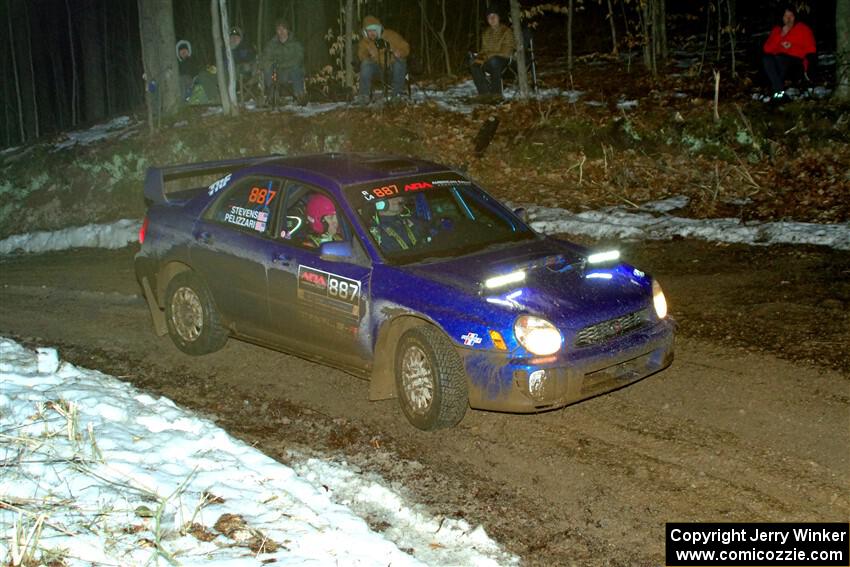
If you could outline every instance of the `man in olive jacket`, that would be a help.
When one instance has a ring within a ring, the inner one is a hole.
[[[304,53],[303,46],[290,32],[289,25],[284,21],[277,21],[276,26],[276,34],[267,43],[260,57],[259,64],[264,76],[264,83],[267,93],[271,92],[275,82],[282,84],[291,84],[295,96],[301,102],[305,102],[304,66],[303,68]]]
[[[398,33],[389,29],[384,29],[379,19],[373,16],[366,16],[363,20],[363,36],[358,45],[358,55],[360,62],[360,74],[359,99],[363,101],[368,100],[371,92],[371,84],[374,77],[380,76],[387,70],[391,72],[393,98],[401,95],[404,89],[405,77],[407,73],[406,59],[410,51],[409,43]]]
[[[513,31],[508,27],[501,23],[498,11],[494,7],[487,10],[486,17],[489,26],[482,35],[480,51],[474,57],[470,65],[470,70],[479,95],[502,95],[502,85],[501,76],[515,50],[515,42]]]

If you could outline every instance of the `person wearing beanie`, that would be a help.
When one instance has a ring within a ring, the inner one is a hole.
[[[482,34],[480,51],[471,57],[470,70],[479,95],[488,95],[502,97],[502,83],[501,76],[515,50],[515,41],[513,31],[507,26],[501,23],[501,19],[497,10],[491,6],[486,12],[487,29]]]
[[[284,84],[291,84],[295,96],[301,104],[306,102],[304,63],[304,50],[302,44],[292,35],[288,23],[284,21],[277,21],[276,26],[276,33],[266,45],[260,57],[260,67],[263,71],[266,93],[270,93],[275,86],[273,83]]]
[[[230,31],[229,36],[229,46],[238,77],[245,79],[249,79],[253,72],[253,66],[256,56],[255,51],[248,41],[245,40],[242,30],[239,26],[233,26]]]
[[[407,69],[406,59],[410,51],[409,43],[398,33],[390,29],[385,29],[378,18],[370,15],[365,17],[362,24],[363,36],[358,45],[358,57],[360,61],[360,81],[358,98],[362,101],[367,101],[370,97],[372,80],[377,76],[382,76],[384,72],[391,72],[393,98],[401,95],[403,91]]]

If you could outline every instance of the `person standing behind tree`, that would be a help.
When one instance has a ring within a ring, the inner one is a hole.
[[[242,31],[239,26],[235,26],[230,30],[229,37],[229,46],[237,73],[237,77],[248,78],[253,74],[253,68],[255,60],[255,52],[251,45],[244,39]]]
[[[180,94],[180,99],[184,102],[191,96],[196,75],[198,74],[199,68],[196,61],[192,57],[192,47],[190,42],[186,40],[181,40],[176,43],[175,50],[178,61],[178,70]]]
[[[495,8],[489,8],[486,13],[486,18],[488,26],[482,35],[480,51],[474,57],[470,65],[470,70],[479,95],[502,95],[502,83],[501,76],[515,49],[515,40],[513,32],[509,27],[501,23],[500,15]]]
[[[781,99],[785,97],[784,83],[789,67],[801,65],[804,73],[808,73],[809,63],[808,56],[817,52],[812,30],[804,23],[796,21],[797,13],[793,7],[786,7],[783,16],[783,25],[774,27],[763,47],[764,54],[763,61],[765,71],[770,81],[773,99]]]
[[[305,75],[303,66],[304,56],[303,46],[291,33],[288,23],[281,20],[276,23],[276,33],[266,45],[261,55],[259,63],[264,75],[264,83],[267,93],[271,92],[275,80],[280,84],[291,84],[295,96],[300,103],[304,103],[306,99],[304,80]]]
[[[363,35],[358,45],[358,57],[360,61],[360,71],[359,100],[365,102],[370,98],[372,80],[387,70],[391,70],[392,89],[393,97],[398,97],[403,93],[407,66],[406,59],[410,51],[409,43],[398,33],[390,29],[385,29],[379,19],[370,15],[363,19]]]

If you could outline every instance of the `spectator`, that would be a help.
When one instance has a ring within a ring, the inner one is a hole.
[[[790,69],[796,67],[801,67],[806,78],[809,65],[808,56],[816,52],[815,40],[812,31],[806,24],[796,21],[797,15],[795,8],[789,7],[784,10],[782,25],[774,27],[763,47],[764,54],[763,61],[765,71],[770,81],[773,100],[780,100],[785,98],[785,79]]]
[[[368,101],[371,93],[372,80],[380,74],[386,82],[385,72],[391,72],[392,90],[393,98],[398,97],[403,93],[407,68],[406,58],[409,54],[410,48],[408,42],[398,33],[392,30],[384,28],[378,18],[370,15],[363,18],[363,36],[358,45],[358,55],[360,62],[360,82],[358,99],[362,102]]]
[[[260,57],[260,67],[263,72],[266,93],[270,93],[272,89],[284,84],[290,84],[297,101],[302,104],[306,102],[306,95],[304,79],[305,75],[303,64],[304,58],[304,52],[302,44],[291,34],[289,26],[286,21],[277,21],[276,26],[276,33],[266,45]]]
[[[229,44],[237,76],[247,80],[253,74],[254,64],[256,57],[255,51],[252,47],[244,38],[241,28],[235,25],[230,31],[229,38]]]
[[[176,45],[175,50],[178,61],[178,70],[180,94],[180,99],[184,102],[190,98],[192,94],[195,78],[199,70],[197,63],[192,57],[192,47],[190,42],[186,40],[179,40]]]
[[[515,49],[515,42],[513,31],[501,22],[499,12],[494,8],[488,8],[486,15],[488,27],[482,35],[480,51],[473,56],[470,66],[470,70],[479,95],[493,95],[501,98],[502,92],[502,73],[507,65]]]

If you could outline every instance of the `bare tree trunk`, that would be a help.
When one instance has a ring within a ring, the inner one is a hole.
[[[427,31],[427,21],[428,23],[426,5],[424,0],[419,0],[420,10],[420,32],[422,39],[423,48],[421,53],[424,54],[425,58],[427,72],[429,76],[433,73],[433,70],[431,58],[430,47]],[[477,41],[476,46],[479,44]]]
[[[446,26],[445,7],[445,0],[442,0],[443,23],[440,31],[436,31],[430,21],[425,17],[425,23],[430,32],[436,37],[443,51],[446,65],[446,74],[453,77],[451,66],[449,51],[444,39],[444,31]],[[421,6],[424,4],[425,0],[419,0]]]
[[[836,85],[834,96],[835,98],[842,101],[850,101],[850,0],[837,0],[836,7]]]
[[[666,0],[656,0],[657,4],[657,25],[656,34],[658,38],[658,42],[659,48],[656,52],[656,57],[660,56],[662,61],[666,61],[668,57],[668,52],[666,16]]]
[[[38,99],[38,90],[36,86],[35,71],[33,60],[32,31],[30,25],[28,2],[24,3],[25,18],[29,50],[29,66],[31,83],[32,95],[34,130],[34,136],[36,139],[40,137],[39,112]]]
[[[69,42],[69,53],[71,58],[72,70],[71,103],[71,108],[72,114],[71,121],[71,125],[74,126],[78,123],[78,77],[74,45],[73,27],[69,0],[65,0],[68,26]]]
[[[255,37],[256,39],[258,48],[261,49],[264,47],[263,41],[264,35],[263,37],[264,27],[264,21],[266,6],[265,0],[259,0],[258,10],[257,15],[257,28]]]
[[[354,85],[353,52],[352,38],[354,34],[354,0],[346,0],[345,15],[345,32],[344,57],[345,85],[349,92],[349,94],[353,94]]]
[[[214,42],[215,48],[218,54],[223,54],[226,58],[225,64],[227,69],[228,85],[227,83],[226,97],[229,101],[230,111],[230,116],[238,116],[239,112],[236,89],[236,70],[231,51],[229,47],[229,32],[230,26],[227,5],[227,0],[219,0],[220,20],[220,35],[217,39],[214,34]],[[220,83],[224,81],[220,79]]]
[[[572,35],[573,27],[574,5],[574,0],[569,0],[567,18],[567,54],[568,70],[572,71],[574,66],[573,47],[573,33]]]
[[[112,79],[110,75],[110,56],[112,53],[109,43],[109,32],[108,9],[104,9],[102,21],[102,30],[101,34],[103,39],[104,51],[104,59],[105,111],[107,116],[111,116],[115,105],[112,99],[111,89]]]
[[[611,31],[612,43],[612,55],[618,55],[618,46],[617,42],[616,29],[613,12],[612,0],[607,0],[608,12],[607,17],[609,21]],[[570,19],[572,14],[572,0],[570,0]]]
[[[717,0],[717,18],[716,41],[716,62],[720,62],[721,58],[722,48],[722,19],[721,14],[722,12],[721,3],[724,0]]]
[[[98,22],[99,13],[103,6],[98,0],[86,4],[86,9],[78,11],[80,26],[80,41],[83,73],[82,78],[82,98],[84,113],[84,119],[89,121],[102,119],[105,115],[103,94],[104,90],[104,51],[101,41]]]
[[[735,9],[732,0],[726,0],[727,16],[727,32],[729,36],[731,60],[731,75],[733,78],[737,78],[736,65],[736,24]]]
[[[12,119],[10,109],[10,104],[4,103],[11,98],[9,92],[9,87],[7,78],[6,67],[8,59],[2,57],[3,67],[0,71],[0,80],[2,80],[3,94],[3,105],[4,119],[2,125],[6,135],[6,141],[5,146],[10,148],[13,144],[12,139]]]
[[[177,60],[174,50],[176,42],[173,19],[173,8],[171,0],[145,0],[138,3],[140,32],[144,73],[146,80],[146,98],[149,104],[149,117],[159,119],[160,115],[171,116],[178,110],[180,103],[180,92]],[[156,127],[151,121],[151,128]]]
[[[442,24],[438,34],[439,41],[443,49],[446,68],[446,73],[449,77],[453,77],[451,62],[449,51],[445,37],[445,32],[447,25],[446,0],[441,0],[441,6]]]
[[[654,21],[654,0],[642,0],[642,5],[640,11],[641,26],[643,39],[643,56],[645,67],[655,76],[657,71],[656,66],[655,56]]]
[[[700,75],[704,67],[706,53],[709,40],[710,20],[711,12],[712,0],[706,0],[706,6],[705,10],[706,18],[706,25],[705,29],[704,42],[702,51],[701,60],[699,67],[699,73]]]
[[[231,98],[229,82],[235,84],[235,79],[231,56],[228,49],[226,54],[222,53],[223,49],[222,30],[226,16],[226,0],[211,0],[210,4],[213,44],[217,71],[216,76],[223,112],[227,115],[234,115],[239,113]]]
[[[480,2],[476,1],[475,4],[475,49],[477,50],[481,43],[481,23]]]
[[[510,5],[512,24],[515,41],[517,48],[517,59],[518,81],[521,100],[527,100],[529,96],[529,90],[526,61],[525,45],[519,0],[511,0]]]
[[[9,35],[9,43],[16,95],[18,114],[19,137],[22,143],[26,141],[26,133],[24,127],[24,122],[22,101],[20,81],[17,66],[17,61],[14,38],[11,12],[12,8],[10,4],[7,13],[7,19]]]

